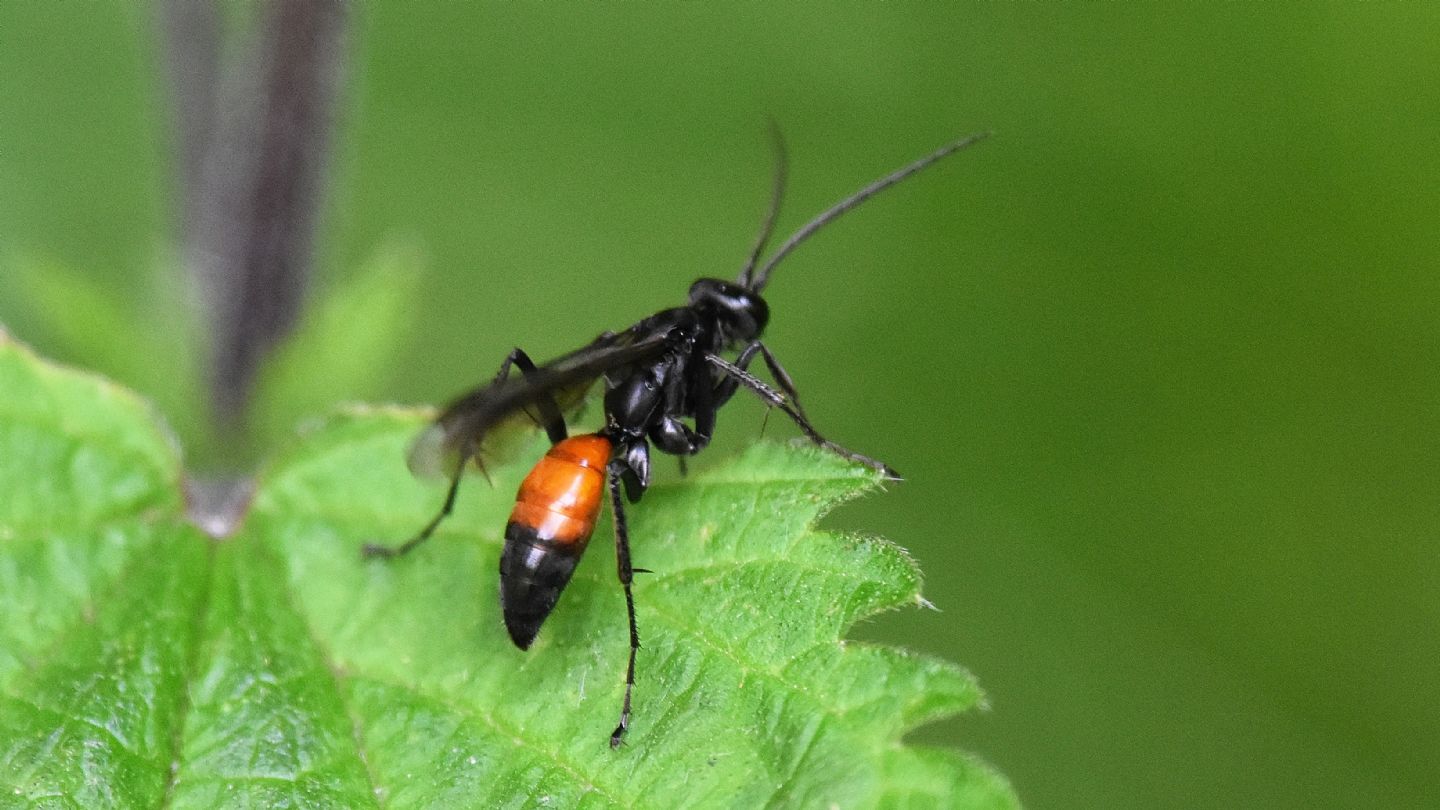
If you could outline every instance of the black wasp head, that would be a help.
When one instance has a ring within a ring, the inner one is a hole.
[[[748,342],[757,339],[762,333],[768,322],[768,306],[758,293],[742,285],[712,278],[701,278],[694,282],[689,291],[689,300],[692,307],[715,316],[727,342]]]

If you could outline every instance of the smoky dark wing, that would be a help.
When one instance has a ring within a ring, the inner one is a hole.
[[[535,373],[526,376],[514,371],[507,379],[480,386],[454,399],[413,443],[409,455],[410,470],[420,476],[451,476],[462,458],[502,459],[511,445],[539,424],[537,402],[549,395],[563,414],[575,411],[597,379],[608,372],[655,360],[666,350],[668,333],[662,332],[640,335],[630,331],[603,336],[594,342],[538,368]]]

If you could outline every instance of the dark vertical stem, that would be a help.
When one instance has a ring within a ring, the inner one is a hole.
[[[308,285],[314,236],[343,58],[348,4],[335,0],[269,0],[260,11],[249,45],[239,50],[239,64],[228,66],[213,92],[208,136],[185,113],[185,77],[175,77],[181,126],[198,130],[181,132],[178,142],[185,151],[197,137],[204,145],[196,193],[183,220],[194,223],[184,245],[187,263],[197,279],[211,342],[211,396],[218,426],[234,440],[263,357],[294,327]],[[170,0],[168,30],[180,31],[192,13],[184,0]],[[172,70],[183,70],[201,59],[174,52],[169,59]],[[172,50],[187,50],[189,45],[171,40]]]

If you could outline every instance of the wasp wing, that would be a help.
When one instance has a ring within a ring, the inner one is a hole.
[[[470,390],[449,403],[433,423],[414,440],[407,461],[412,472],[420,476],[451,476],[463,460],[502,459],[518,438],[540,423],[537,403],[550,396],[562,414],[576,410],[596,380],[609,372],[653,361],[667,350],[669,334],[663,330],[639,334],[634,329],[603,336],[590,344],[536,369],[533,373],[512,376]]]

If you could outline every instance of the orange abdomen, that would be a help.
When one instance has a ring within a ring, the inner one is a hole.
[[[566,545],[586,543],[593,530],[601,504],[605,485],[605,470],[612,448],[610,440],[595,434],[587,434],[568,438],[554,445],[530,472],[521,484],[509,522],[533,531],[536,539]]]

